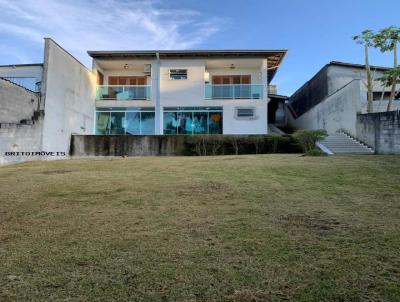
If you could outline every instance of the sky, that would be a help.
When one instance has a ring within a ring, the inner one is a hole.
[[[391,25],[400,26],[400,0],[240,0],[156,0],[152,1],[116,0],[0,0],[0,10],[2,14],[0,21],[0,65],[10,64],[43,63],[43,37],[51,37],[74,56],[87,66],[91,67],[91,60],[85,51],[90,50],[141,50],[164,49],[288,49],[288,54],[273,81],[278,87],[278,93],[285,95],[290,95],[315,74],[318,70],[331,61],[341,61],[355,63],[363,63],[363,48],[352,41],[352,37],[365,29],[377,30]],[[371,63],[375,65],[390,66],[392,61],[390,54],[382,54],[378,51],[371,50]]]

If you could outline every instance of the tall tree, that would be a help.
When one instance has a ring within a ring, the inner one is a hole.
[[[374,46],[382,52],[387,52],[389,51],[393,53],[393,69],[388,71],[379,79],[384,87],[391,87],[389,99],[387,107],[387,111],[390,111],[394,99],[396,95],[396,86],[399,82],[398,80],[400,77],[398,65],[398,45],[400,41],[400,28],[394,26],[390,26],[379,31],[374,37]]]
[[[367,97],[368,101],[367,110],[368,114],[373,112],[373,84],[372,75],[369,62],[369,47],[375,46],[374,45],[374,33],[370,30],[364,30],[361,34],[353,37],[353,39],[355,42],[364,46],[365,60],[365,65],[367,77],[367,90],[368,92]]]
[[[396,66],[396,67],[391,69],[384,73],[382,77],[378,78],[378,81],[380,81],[383,88],[384,89],[391,86],[391,90],[387,107],[387,111],[390,111],[392,103],[396,95],[398,94],[400,90],[396,92],[396,86],[400,84],[400,66]]]

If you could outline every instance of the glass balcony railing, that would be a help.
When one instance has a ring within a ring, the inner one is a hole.
[[[235,84],[231,85],[227,84],[216,84],[218,85],[210,84],[205,84],[205,99],[263,99],[263,84]]]
[[[145,85],[141,86],[137,85],[97,85],[96,96],[97,100],[150,100],[151,86],[149,85]]]

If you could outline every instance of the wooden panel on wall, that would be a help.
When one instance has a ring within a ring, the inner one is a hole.
[[[251,84],[251,75],[226,75],[222,76],[218,75],[212,77],[212,84],[218,85],[219,84]]]
[[[99,71],[97,71],[97,85],[103,85],[104,81],[104,75]]]
[[[108,81],[109,85],[146,85],[147,79],[145,76],[109,76]]]

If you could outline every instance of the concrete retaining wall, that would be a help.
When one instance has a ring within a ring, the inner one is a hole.
[[[30,91],[24,88],[10,82],[6,80],[0,79],[0,123],[20,123],[20,121],[26,119],[30,120],[32,118],[34,111],[38,109],[39,94]]]
[[[360,93],[362,84],[360,80],[355,80],[333,94],[296,119],[293,116],[288,109],[286,113],[289,125],[297,129],[308,129],[312,130],[321,129],[325,129],[328,133],[332,134],[341,129],[344,129],[354,136],[356,133],[356,119],[357,113],[361,112],[361,97]]]
[[[7,125],[7,128],[0,128],[0,165],[3,164],[19,162],[23,161],[30,160],[38,159],[38,157],[22,156],[23,155],[11,156],[6,156],[6,152],[41,152],[41,138],[43,123],[43,119],[42,117],[34,123],[30,125],[18,124],[13,124]]]
[[[374,148],[377,154],[400,154],[400,111],[391,111],[389,112],[383,112],[364,114],[357,114],[357,124],[356,126],[357,132],[356,138]]]
[[[146,156],[163,155],[167,156],[178,155],[184,155],[185,145],[185,136],[164,136],[160,135],[148,136],[134,136],[112,135],[108,136],[84,135],[73,135],[71,141],[71,146],[70,155],[75,156]]]

